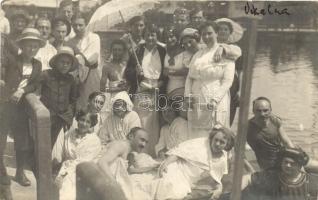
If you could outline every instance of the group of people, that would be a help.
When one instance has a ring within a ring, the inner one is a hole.
[[[73,199],[86,197],[76,186],[82,188],[81,184],[94,188],[94,184],[105,181],[114,182],[115,191],[127,199],[191,199],[206,195],[211,199],[227,198],[223,193],[222,178],[229,171],[235,137],[230,128],[234,118],[237,105],[239,82],[239,74],[235,63],[241,55],[241,49],[235,43],[242,38],[243,30],[236,22],[226,18],[211,21],[206,19],[202,10],[189,11],[179,7],[174,13],[173,23],[164,28],[162,32],[158,26],[149,22],[142,16],[135,16],[129,22],[129,32],[111,42],[109,60],[101,62],[101,43],[98,35],[86,29],[88,20],[79,12],[73,14],[72,1],[64,0],[60,4],[58,17],[52,20],[44,17],[39,17],[32,28],[28,26],[28,18],[24,12],[17,13],[9,19],[11,26],[10,33],[1,33],[0,122],[0,185],[9,185],[10,183],[3,161],[7,133],[14,137],[17,165],[15,181],[24,187],[31,184],[24,172],[25,165],[30,161],[31,169],[36,172],[32,159],[33,145],[30,136],[29,118],[26,112],[26,94],[35,93],[50,113],[50,128],[53,170],[53,177],[60,190],[60,199]],[[285,196],[297,199],[314,194],[309,193],[308,174],[302,171],[302,167],[312,172],[317,172],[317,163],[295,147],[284,131],[279,118],[271,114],[270,100],[261,96],[253,102],[254,118],[250,120],[247,140],[254,151],[258,162],[263,172],[244,177],[249,192],[261,185],[261,179],[267,177],[267,173],[274,174],[271,180],[275,181],[282,176],[277,187],[284,189],[277,191],[270,182],[266,193],[271,198]],[[87,167],[96,169],[103,176],[83,175]],[[298,188],[283,182],[289,178],[300,186]],[[100,191],[99,195],[111,190],[97,186],[94,191]],[[292,173],[289,166],[295,163],[298,168]],[[7,191],[5,199],[12,199],[11,194]],[[96,165],[80,165],[87,161]],[[83,176],[79,180],[75,176]],[[295,190],[299,191],[295,197]]]

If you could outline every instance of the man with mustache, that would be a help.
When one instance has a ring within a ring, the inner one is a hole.
[[[259,97],[253,101],[253,109],[254,117],[249,120],[247,136],[247,141],[255,153],[258,163],[261,169],[266,169],[274,167],[277,161],[278,153],[281,147],[285,147],[294,148],[293,144],[284,131],[280,118],[272,114],[272,110],[271,103],[269,99],[265,97]]]
[[[102,156],[97,163],[97,165],[93,163],[82,163],[77,166],[77,194],[78,200],[91,199],[95,199],[95,196],[102,199],[115,199],[119,200],[124,199],[132,199],[133,193],[132,184],[129,178],[128,170],[128,155],[132,152],[137,152],[139,153],[143,151],[148,142],[148,133],[143,128],[135,127],[130,130],[126,140],[116,140],[108,144],[104,150],[102,150]],[[87,188],[91,188],[91,190],[87,190]]]

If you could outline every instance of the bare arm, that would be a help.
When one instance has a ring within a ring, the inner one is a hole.
[[[254,173],[255,171],[254,167],[252,166],[250,162],[246,159],[244,159],[244,167],[248,173]]]
[[[221,45],[223,48],[225,58],[231,60],[235,61],[236,60],[242,55],[242,52],[240,47],[236,45],[230,44],[221,44]]]
[[[119,157],[123,157],[126,151],[127,153],[127,148],[125,143],[121,141],[115,141],[115,142],[108,144],[110,145],[105,153],[102,158],[98,161],[98,165],[104,172],[104,173],[110,177],[112,177],[111,173],[110,172],[110,165]]]
[[[178,159],[178,157],[174,155],[169,155],[169,157],[160,165],[158,170],[159,172],[160,177],[162,177],[163,173],[167,171],[167,166],[172,163],[177,161]]]
[[[247,186],[251,184],[251,179],[252,175],[250,174],[246,174],[248,175],[244,175],[242,178],[242,181],[241,190],[244,190]]]
[[[295,148],[295,146],[287,135],[285,131],[284,130],[283,126],[280,126],[279,130],[279,134],[281,139],[284,144],[285,145],[290,148]]]

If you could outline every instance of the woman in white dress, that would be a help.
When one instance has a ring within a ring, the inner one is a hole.
[[[80,110],[76,115],[76,119],[78,123],[78,127],[76,129],[72,129],[65,133],[63,132],[60,133],[55,144],[53,148],[52,155],[53,163],[62,165],[55,180],[56,184],[60,187],[60,200],[71,200],[76,198],[76,166],[81,162],[88,161],[92,161],[99,153],[101,149],[101,144],[99,139],[97,135],[91,132],[93,127],[97,124],[97,116],[88,112],[89,111]]]
[[[229,60],[222,58],[221,62],[214,62],[214,55],[220,46],[217,42],[217,38],[216,29],[217,27],[214,23],[208,22],[202,26],[201,33],[202,39],[207,46],[203,49],[198,51],[193,57],[189,66],[189,71],[186,82],[185,89],[185,96],[189,101],[191,109],[188,110],[188,118],[190,131],[193,133],[192,138],[207,136],[212,129],[216,122],[218,122],[228,127],[229,123],[230,96],[229,91],[233,81],[235,70],[235,64],[233,60]]]
[[[169,157],[163,162],[159,168],[159,175],[163,177],[160,179],[157,187],[156,200],[177,199],[196,199],[200,196],[211,196],[211,199],[218,199],[222,192],[222,184],[221,180],[223,176],[228,173],[228,152],[233,147],[234,135],[229,129],[221,126],[216,126],[212,131],[208,137],[197,138],[183,142],[173,149],[168,152]]]
[[[98,135],[101,139],[103,146],[110,142],[114,140],[123,140],[127,139],[127,136],[131,129],[135,127],[141,127],[141,121],[138,115],[133,109],[133,104],[129,97],[128,93],[125,91],[117,93],[111,100],[112,104],[112,111],[110,115],[106,119]]]

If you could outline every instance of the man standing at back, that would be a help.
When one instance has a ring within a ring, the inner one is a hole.
[[[62,2],[61,0],[59,7],[59,11],[58,16],[62,18],[66,18],[70,24],[74,13],[73,10],[73,4],[72,0],[63,0]],[[65,39],[65,41],[67,41],[75,36],[75,33],[73,29],[71,27],[71,32],[69,34]]]
[[[51,23],[49,19],[44,17],[42,17],[38,19],[35,24],[36,29],[38,29],[41,34],[42,37],[45,41],[46,42],[44,47],[40,48],[35,58],[42,62],[42,71],[49,69],[50,69],[49,62],[51,58],[55,55],[56,55],[57,51],[54,46],[50,44],[49,39],[51,35]]]
[[[269,99],[265,97],[259,97],[253,101],[253,109],[254,117],[249,120],[247,136],[247,141],[255,153],[258,163],[261,169],[266,169],[274,167],[276,165],[278,153],[283,146],[291,148],[295,148],[293,144],[284,131],[280,118],[272,114],[272,110],[271,103]]]

